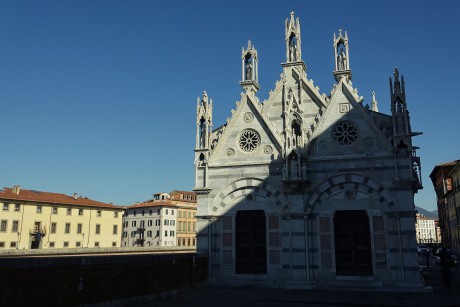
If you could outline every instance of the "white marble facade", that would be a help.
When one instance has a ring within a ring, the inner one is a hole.
[[[417,289],[423,288],[418,265],[414,219],[414,193],[421,188],[419,176],[420,162],[412,145],[412,135],[405,96],[404,81],[396,69],[390,83],[392,95],[390,115],[379,113],[374,94],[371,107],[363,105],[363,99],[351,83],[352,75],[349,57],[348,34],[340,30],[333,38],[336,83],[328,94],[322,93],[307,76],[306,65],[302,58],[300,24],[292,12],[285,24],[286,36],[286,62],[281,64],[282,72],[267,100],[260,102],[257,96],[259,71],[257,51],[250,42],[242,51],[242,94],[226,123],[213,130],[212,121],[212,101],[205,92],[197,101],[197,130],[195,154],[196,177],[194,190],[198,193],[198,251],[209,254],[209,282],[223,284],[241,284],[304,288],[363,287]]]

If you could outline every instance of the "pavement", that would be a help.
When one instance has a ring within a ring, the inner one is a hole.
[[[429,268],[422,257],[420,268],[427,287],[431,292],[400,292],[333,290],[298,290],[271,288],[249,287],[214,286],[206,285],[199,287],[184,289],[179,292],[176,297],[137,306],[154,306],[158,307],[167,306],[215,306],[220,307],[233,306],[242,307],[249,306],[254,307],[295,306],[428,306],[432,307],[439,306],[460,306],[460,266],[452,268],[452,284],[450,288],[446,287],[442,282],[440,267],[435,264],[434,257],[431,256]]]

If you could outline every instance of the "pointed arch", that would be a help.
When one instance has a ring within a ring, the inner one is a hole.
[[[316,206],[338,193],[345,193],[346,196],[351,198],[353,193],[363,193],[376,200],[382,205],[392,210],[398,210],[399,205],[392,195],[392,193],[379,182],[372,178],[361,174],[351,173],[346,173],[333,176],[322,181],[313,191],[309,200],[305,205],[304,211],[313,211]]]
[[[244,178],[233,182],[228,185],[217,195],[214,198],[211,205],[211,211],[213,214],[220,215],[225,208],[229,209],[228,203],[238,197],[250,195],[252,193],[267,198],[280,209],[283,213],[290,213],[290,208],[289,203],[284,193],[264,180],[257,178]]]

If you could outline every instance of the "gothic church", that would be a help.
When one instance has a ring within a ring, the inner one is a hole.
[[[406,101],[404,80],[396,69],[390,81],[391,101],[391,115],[380,113],[373,97],[371,106],[364,106],[351,82],[352,74],[349,58],[349,42],[347,33],[340,30],[333,39],[335,69],[334,76],[336,81],[329,95],[322,93],[307,76],[306,65],[302,59],[302,44],[299,19],[292,13],[285,23],[286,62],[281,64],[282,73],[268,99],[260,102],[257,96],[259,71],[257,51],[250,42],[242,51],[242,96],[226,123],[213,129],[212,114],[212,101],[205,92],[197,102],[195,164],[196,173],[194,191],[198,192],[198,251],[209,255],[209,283],[304,288],[369,287],[373,288],[424,289],[419,270],[414,219],[414,193],[421,189],[420,162],[411,138],[419,133],[412,132]]]

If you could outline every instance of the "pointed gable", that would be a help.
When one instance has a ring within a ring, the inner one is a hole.
[[[257,97],[251,93],[242,93],[242,98],[237,104],[237,109],[232,111],[232,117],[230,118],[216,146],[211,154],[210,161],[213,165],[241,163],[249,161],[254,162],[254,158],[257,157],[257,163],[266,163],[280,155],[282,146],[278,136],[279,134],[274,130],[267,117],[261,114],[262,107],[258,102]]]

